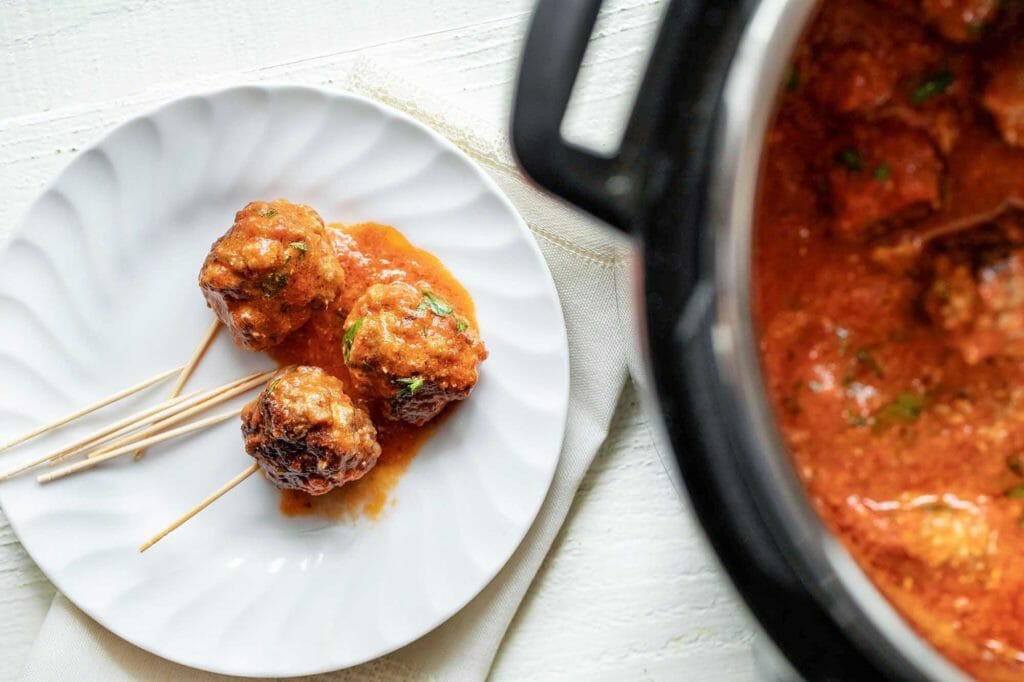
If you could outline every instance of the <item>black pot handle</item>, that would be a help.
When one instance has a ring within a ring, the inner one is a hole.
[[[565,141],[559,132],[577,74],[602,2],[598,0],[539,0],[533,16],[522,57],[512,119],[512,144],[521,166],[536,182],[622,230],[630,230],[647,193],[655,195],[663,159],[675,159],[690,167],[682,174],[689,186],[676,189],[681,193],[702,191],[699,169],[707,162],[707,148],[720,89],[741,29],[756,0],[670,0],[635,103],[618,151],[611,157],[601,156]]]
[[[561,136],[560,128],[570,97],[602,0],[540,0],[533,15],[521,63],[512,119],[513,148],[522,167],[540,185],[587,210],[612,225],[626,230],[633,210],[632,196],[637,178],[626,169],[620,154],[612,158],[602,157],[568,142]]]

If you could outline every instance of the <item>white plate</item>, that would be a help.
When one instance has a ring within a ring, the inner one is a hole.
[[[451,144],[407,116],[362,98],[307,87],[239,87],[178,100],[123,125],[79,155],[34,204],[0,258],[0,442],[185,360],[211,319],[195,280],[210,243],[231,225],[234,212],[250,200],[283,197],[314,206],[327,221],[376,221],[395,225],[417,245],[437,254],[472,294],[489,356],[474,394],[423,448],[392,494],[396,502],[379,520],[337,524],[314,518],[284,518],[278,510],[279,493],[262,478],[253,477],[143,556],[138,544],[248,465],[235,420],[193,437],[156,447],[140,462],[124,461],[40,487],[31,475],[0,484],[0,502],[20,540],[48,577],[80,608],[119,636],[151,652],[187,665],[221,673],[256,676],[309,674],[346,667],[380,656],[425,634],[459,610],[497,574],[527,532],[547,492],[558,458],[565,425],[569,382],[566,334],[557,294],[536,244],[511,205],[484,173]],[[239,351],[222,333],[189,387],[213,386],[271,364],[267,356]],[[127,405],[0,457],[0,470],[47,451],[117,414],[164,397],[166,383]]]

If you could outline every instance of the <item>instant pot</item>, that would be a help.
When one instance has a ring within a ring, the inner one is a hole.
[[[566,142],[559,131],[580,63],[601,4],[600,0],[541,0],[534,14],[522,60],[512,124],[513,147],[525,172],[537,183],[636,238],[641,255],[638,298],[643,302],[643,330],[654,406],[692,504],[721,563],[756,619],[795,670],[808,679],[955,679],[963,676],[903,621],[814,512],[784,448],[762,382],[750,301],[752,229],[762,144],[792,52],[815,9],[814,0],[715,1],[671,0],[619,150],[608,158]]]

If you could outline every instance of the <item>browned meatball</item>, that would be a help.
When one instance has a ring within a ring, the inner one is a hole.
[[[999,8],[1000,0],[921,0],[921,13],[924,19],[933,26],[944,36],[950,40],[960,42],[975,40],[981,36],[985,26],[995,18]]]
[[[366,412],[353,404],[344,391],[341,381],[318,368],[306,366],[292,366],[279,371],[258,398],[245,407],[242,413],[242,429],[246,450],[260,465],[269,479],[279,487],[300,490],[317,496],[361,477],[374,466],[381,452],[375,428]]]
[[[1003,0],[879,0],[882,4],[911,19],[931,26],[946,39],[956,42],[968,42],[976,40],[984,35],[986,27],[993,22],[998,13]]]
[[[966,362],[972,365],[992,356],[1024,357],[1024,248],[986,257],[981,263],[973,263],[966,258],[941,256],[936,259],[935,276],[925,300],[925,308],[935,323],[947,334],[951,344],[958,349]]]
[[[1012,146],[1024,146],[1024,46],[1015,46],[996,59],[991,67],[991,75],[982,94],[981,103],[992,115],[1005,141]]]
[[[809,86],[816,99],[842,113],[874,108],[889,100],[895,86],[898,74],[872,50],[858,47],[837,46],[824,48],[820,51],[821,58],[832,66],[828,75],[812,79]]]
[[[911,75],[933,66],[942,55],[941,50],[928,39],[922,27],[913,21],[893,14],[866,0],[835,0],[823,3],[811,29],[806,52],[799,58],[800,70],[809,92],[818,102],[838,113],[869,112],[892,99],[901,81]]]
[[[200,271],[199,284],[208,304],[231,332],[237,345],[253,351],[265,350],[281,342],[288,334],[304,324],[314,310],[326,307],[339,293],[343,280],[343,272],[326,237],[324,222],[312,208],[280,199],[270,202],[252,202],[236,214],[234,226],[214,244]]]
[[[915,206],[937,206],[940,200],[941,163],[930,139],[924,132],[891,122],[877,125],[862,124],[855,127],[850,137],[833,154],[834,165],[829,175],[831,203],[836,217],[835,225],[838,232],[847,237],[861,237],[878,222],[890,219]]]
[[[478,365],[488,355],[472,324],[424,284],[415,287],[403,282],[373,285],[358,299],[345,322],[344,350],[346,363],[357,386],[368,397],[383,399],[385,416],[393,420],[421,425],[433,418],[450,402],[465,399],[478,381]]]

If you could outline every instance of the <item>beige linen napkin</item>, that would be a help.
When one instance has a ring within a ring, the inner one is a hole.
[[[439,679],[448,680],[477,680],[485,678],[508,626],[565,519],[579,484],[606,436],[616,403],[627,377],[627,358],[634,328],[626,317],[630,298],[628,279],[629,246],[605,227],[530,187],[514,166],[505,132],[491,129],[364,61],[355,67],[346,87],[406,111],[452,140],[485,169],[509,197],[531,229],[553,274],[566,319],[571,361],[571,392],[566,436],[552,487],[529,534],[497,577],[457,615],[421,639],[385,657],[357,667],[323,676],[327,680]],[[226,679],[179,666],[145,652],[111,634],[58,593],[28,657],[23,680]]]

